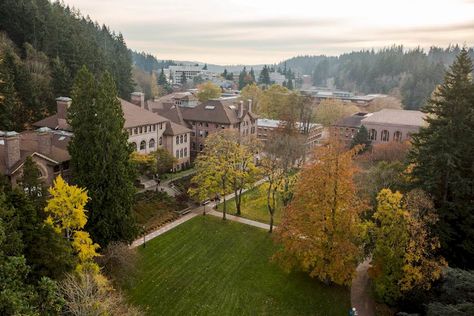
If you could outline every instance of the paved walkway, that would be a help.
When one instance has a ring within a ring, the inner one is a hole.
[[[185,222],[198,215],[198,213],[194,212],[192,212],[178,219],[177,220],[165,225],[154,231],[150,233],[145,236],[145,240],[148,241],[168,231]],[[144,242],[144,238],[142,237],[133,242],[130,247],[133,248],[137,247],[143,244]]]
[[[233,215],[227,214],[226,215],[226,219],[229,220],[237,222],[256,227],[268,230],[270,229],[270,225],[255,221],[251,220],[241,217]],[[219,212],[214,210],[205,213],[210,215],[222,218],[222,212]],[[276,227],[274,224],[273,228],[275,229]]]
[[[357,267],[356,272],[356,276],[352,282],[351,291],[351,303],[353,307],[355,307],[358,313],[358,316],[375,316],[375,303],[371,295],[370,290],[370,286],[368,273],[368,269],[370,266],[370,260],[372,259],[368,259]]]

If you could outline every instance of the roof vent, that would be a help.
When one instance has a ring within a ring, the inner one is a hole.
[[[209,105],[205,106],[205,109],[208,110],[214,110],[215,108],[215,106]]]

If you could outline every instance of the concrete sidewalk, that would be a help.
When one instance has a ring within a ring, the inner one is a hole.
[[[244,218],[226,213],[226,219],[228,220],[237,222],[256,227],[268,230],[270,229],[270,225],[255,221]],[[215,211],[213,208],[211,211],[206,212],[206,214],[222,218],[222,212]],[[274,224],[273,228],[275,229],[276,227]]]
[[[150,233],[145,236],[145,240],[148,241],[168,231],[185,222],[198,215],[198,213],[192,212],[168,224],[163,226],[157,230]],[[130,248],[134,248],[139,246],[143,244],[144,242],[144,238],[142,237],[133,242],[130,247]]]

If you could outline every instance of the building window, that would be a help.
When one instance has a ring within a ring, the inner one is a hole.
[[[180,158],[183,158],[183,149],[181,149],[180,152]]]
[[[154,125],[156,124],[152,125],[153,129],[153,131],[156,131],[156,125]]]
[[[131,144],[134,151],[137,151],[137,143],[136,142],[132,142]]]
[[[219,125],[217,124],[215,124],[215,128],[219,128]]]
[[[383,130],[381,133],[381,141],[386,142],[390,141],[389,140],[389,131],[387,130]]]
[[[193,142],[191,144],[191,149],[195,150],[196,148],[196,144],[197,143]]]
[[[176,136],[176,144],[179,144],[179,136]]]
[[[393,140],[396,141],[401,142],[402,140],[402,133],[400,131],[396,131],[394,134],[394,136]]]
[[[153,139],[152,138],[149,142],[149,148],[155,148],[155,140]]]
[[[375,129],[371,129],[369,132],[369,136],[370,140],[377,140],[377,131]]]
[[[182,145],[183,141],[183,135],[180,135],[180,142]]]
[[[134,134],[137,134],[138,132],[138,128],[134,128]]]
[[[146,148],[146,143],[143,139],[143,141],[141,141],[140,146],[140,150],[145,150]]]
[[[185,134],[184,137],[184,141],[186,144],[187,140],[187,134]]]
[[[184,157],[187,157],[187,148],[184,148]]]
[[[209,127],[209,125],[206,121],[205,126],[205,127]]]
[[[159,144],[161,147],[162,143],[162,137],[160,137],[159,140]]]
[[[176,150],[175,157],[178,158],[179,158],[179,150]]]
[[[161,123],[160,122],[159,127],[160,130],[163,129],[163,124]]]

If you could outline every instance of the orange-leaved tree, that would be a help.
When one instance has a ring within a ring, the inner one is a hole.
[[[304,168],[299,177],[296,187],[294,198],[284,213],[282,222],[276,230],[276,240],[282,245],[275,257],[287,271],[296,268],[306,271],[313,277],[317,278],[327,283],[331,282],[346,285],[350,284],[357,265],[362,256],[361,240],[363,233],[363,227],[360,220],[360,215],[367,205],[358,198],[353,180],[353,176],[356,170],[353,164],[353,157],[360,148],[356,146],[353,150],[346,151],[343,146],[334,140],[326,145],[316,149],[314,162]]]

